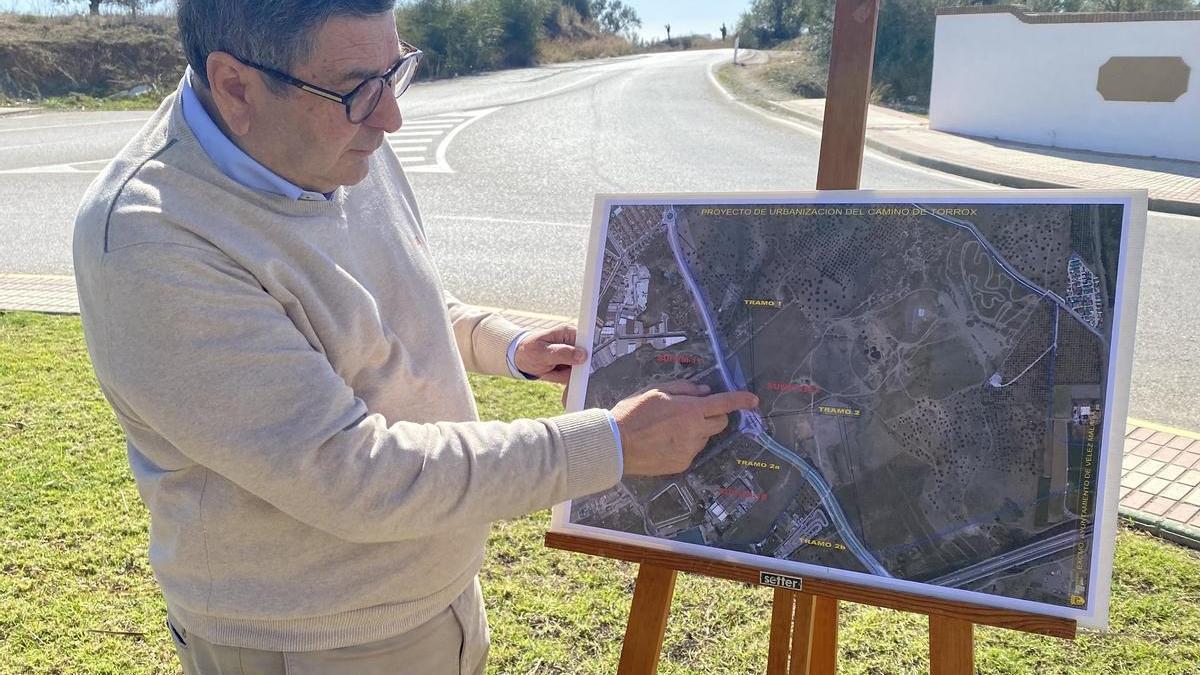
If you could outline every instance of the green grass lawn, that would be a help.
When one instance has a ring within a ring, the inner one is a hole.
[[[125,675],[180,672],[163,625],[166,610],[146,559],[148,517],[127,467],[122,435],[92,376],[78,318],[0,312],[0,601],[0,673],[109,673]],[[634,566],[545,549],[540,542],[549,518],[545,512],[495,526],[482,576],[494,633],[490,673],[614,673],[633,584]],[[1117,542],[1111,633],[1081,635],[1074,643],[985,627],[977,630],[977,664],[981,673],[1200,673],[1200,554],[1123,528]],[[765,669],[770,590],[683,575],[678,583],[660,673],[762,673]],[[842,673],[926,673],[925,618],[863,607],[847,607],[841,624]],[[559,391],[551,386],[477,377],[474,383],[483,417],[505,419],[553,414],[559,407]]]

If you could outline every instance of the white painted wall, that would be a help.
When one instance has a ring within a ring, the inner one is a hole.
[[[1008,13],[938,16],[930,110],[931,129],[1051,146],[1200,161],[1200,21],[1040,24],[1027,24]],[[1180,56],[1191,68],[1188,91],[1173,103],[1121,102],[1104,100],[1096,88],[1099,68],[1113,56]]]

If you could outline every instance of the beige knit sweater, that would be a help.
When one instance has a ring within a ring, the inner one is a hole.
[[[151,516],[150,559],[171,611],[187,630],[216,643],[278,651],[325,650],[387,638],[414,627],[443,609],[469,584],[479,568],[489,523],[608,488],[618,480],[619,462],[608,415],[597,410],[511,423],[479,422],[465,370],[507,375],[506,348],[519,330],[511,323],[456,302],[440,284],[408,182],[386,143],[374,156],[367,180],[339,191],[329,202],[297,201],[244,188],[214,167],[183,119],[173,95],[90,187],[75,223],[74,260],[85,332],[97,378],[128,437],[128,460]]]

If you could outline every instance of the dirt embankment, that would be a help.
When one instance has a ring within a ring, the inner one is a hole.
[[[40,17],[0,14],[0,96],[12,99],[31,99],[77,93],[106,97],[142,84],[162,89],[173,89],[186,64],[177,36],[173,18],[153,17],[134,19],[122,17]]]

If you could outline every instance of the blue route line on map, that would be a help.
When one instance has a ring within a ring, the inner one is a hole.
[[[892,576],[865,546],[854,532],[828,484],[814,467],[768,434],[760,413],[753,411],[739,411],[738,431],[747,436],[800,471],[802,475],[817,494],[843,540],[859,561],[873,574],[885,577]],[[745,389],[745,380],[736,361],[734,363],[737,374],[730,372],[714,322],[709,315],[707,302],[701,289],[693,277],[681,251],[674,206],[670,206],[664,211],[662,223],[667,232],[670,245],[678,266],[694,298],[694,302],[703,321],[715,354],[715,359],[724,384],[729,391]]]

